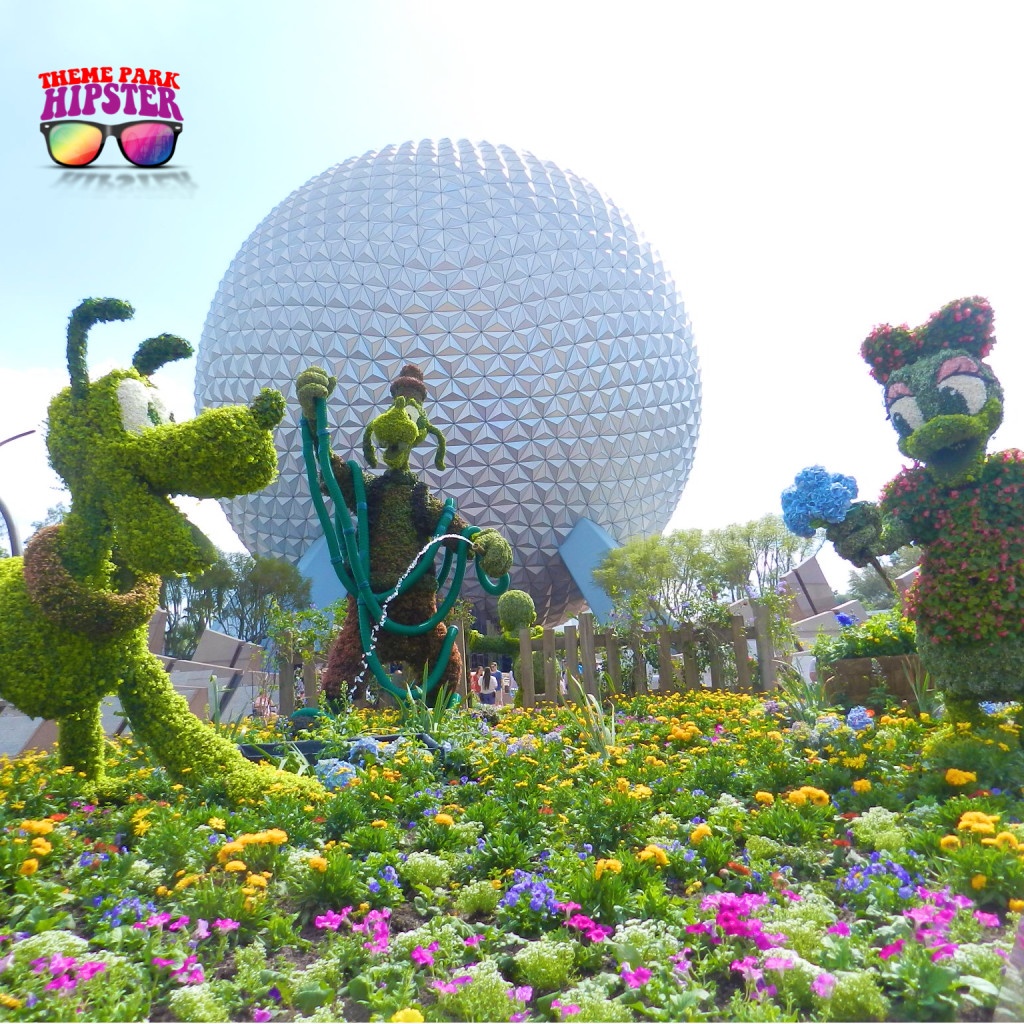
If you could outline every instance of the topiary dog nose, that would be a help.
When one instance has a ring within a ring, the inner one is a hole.
[[[250,405],[250,410],[257,423],[261,428],[269,430],[282,421],[287,405],[282,394],[275,389],[263,388]]]

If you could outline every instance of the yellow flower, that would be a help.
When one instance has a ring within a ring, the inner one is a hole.
[[[175,885],[175,891],[181,891],[198,881],[202,877],[198,874],[187,874],[180,878]]]
[[[707,837],[712,835],[712,829],[705,823],[700,823],[690,834],[689,840],[693,844],[697,844]]]
[[[8,1009],[16,1010],[21,1008],[22,1002],[18,999],[5,993],[0,993],[0,1005]]]
[[[327,860],[321,856],[312,856],[307,862],[310,868],[318,871],[322,873],[326,872],[328,865]]]
[[[248,870],[247,866],[242,860],[232,860],[224,865],[224,870],[230,872],[239,872]]]
[[[20,829],[31,834],[40,836],[50,834],[54,828],[54,823],[46,819],[41,820],[26,820],[21,823]]]
[[[452,816],[443,812],[435,815],[433,820],[436,823],[443,826],[451,826],[454,824],[454,820]]]
[[[244,850],[244,844],[238,840],[228,843],[223,846],[218,853],[217,858],[219,863],[223,864],[228,861],[233,859],[237,854],[241,854]]]
[[[954,768],[948,768],[945,774],[945,780],[949,785],[956,786],[963,786],[977,781],[977,775],[973,772],[967,772]]]
[[[860,794],[865,794],[871,791],[872,787],[870,780],[866,779],[857,779],[851,784],[854,791]]]
[[[28,858],[19,866],[19,874],[26,876],[31,876],[39,869],[39,862],[34,858]]]
[[[252,887],[263,889],[267,889],[267,879],[261,874],[250,874],[246,880],[246,885]]]
[[[974,890],[982,890],[987,884],[988,878],[983,874],[975,874],[971,880],[971,885]]]
[[[599,880],[605,872],[616,874],[620,873],[622,869],[622,862],[617,859],[612,858],[608,859],[599,859],[596,864],[595,869],[595,879]]]
[[[52,851],[52,844],[44,838],[38,836],[31,841],[31,849],[33,853],[39,856],[44,856],[48,854]]]
[[[806,793],[801,789],[789,793],[786,798],[789,803],[795,806],[802,806],[806,805],[808,799]]]
[[[1019,912],[1024,911],[1024,899],[1010,899],[1008,903],[1008,909],[1012,912]]]
[[[966,830],[976,833],[995,834],[995,823],[999,821],[999,814],[989,815],[979,811],[968,811],[963,813],[957,825],[957,830]]]
[[[208,826],[216,831],[223,831],[226,827],[226,823],[224,819],[217,817],[212,817],[207,821]]]
[[[669,859],[665,850],[659,846],[653,844],[649,844],[641,851],[636,855],[640,861],[654,860],[657,866],[661,867],[669,864]]]
[[[1001,850],[1017,850],[1019,845],[1017,838],[1010,832],[1004,831],[993,837],[987,837],[982,839],[982,844],[995,846]]]
[[[754,796],[755,801],[766,806],[772,806],[775,802],[775,798],[773,794],[765,791],[757,791]]]
[[[645,785],[638,783],[628,795],[630,799],[645,799],[651,796],[653,791]]]
[[[952,852],[961,848],[962,844],[960,838],[954,835],[945,835],[939,842],[940,849],[945,852]]]
[[[424,1017],[419,1011],[414,1008],[405,1008],[396,1012],[389,1020],[398,1024],[417,1024],[424,1021]]]

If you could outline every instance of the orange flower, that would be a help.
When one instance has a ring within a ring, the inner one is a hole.
[[[450,826],[454,825],[454,820],[452,816],[443,812],[435,815],[433,820],[436,823],[443,826]]]
[[[19,866],[19,873],[23,876],[31,876],[38,870],[39,866],[38,860],[34,858],[28,858]]]
[[[690,834],[690,842],[695,845],[699,843],[705,838],[713,834],[711,828],[705,823],[700,823]]]

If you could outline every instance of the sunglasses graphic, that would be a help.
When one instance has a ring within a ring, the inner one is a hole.
[[[62,120],[40,124],[40,130],[45,135],[49,156],[58,165],[70,167],[86,166],[97,159],[108,136],[115,137],[126,160],[138,167],[157,167],[167,163],[173,155],[177,139],[182,129],[182,123],[163,121],[141,120],[112,125],[76,120]]]

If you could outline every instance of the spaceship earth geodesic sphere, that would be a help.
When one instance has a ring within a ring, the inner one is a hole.
[[[700,376],[688,317],[668,272],[622,211],[587,181],[525,151],[484,143],[428,140],[392,146],[347,160],[312,179],[270,212],[234,257],[211,305],[200,345],[196,381],[197,408],[248,401],[260,386],[277,387],[289,401],[289,412],[276,434],[281,476],[270,488],[223,503],[232,524],[251,551],[297,561],[322,533],[310,500],[302,458],[294,377],[310,364],[326,366],[339,380],[328,407],[334,451],[358,460],[364,426],[390,403],[389,385],[406,361],[421,366],[428,386],[427,412],[448,440],[448,470],[434,471],[432,446],[417,450],[412,464],[435,491],[454,497],[468,522],[500,528],[516,550],[512,585],[533,595],[541,622],[555,623],[579,606],[579,594],[557,550],[578,519],[587,516],[619,540],[663,530],[675,507],[691,467],[700,422]]]

